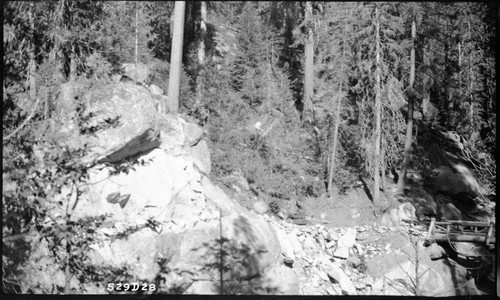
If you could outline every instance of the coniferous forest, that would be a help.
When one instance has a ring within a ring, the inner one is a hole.
[[[126,86],[161,91],[153,99],[164,115],[178,115],[202,129],[212,169],[205,174],[243,207],[257,211],[255,202],[265,206],[263,216],[299,226],[327,220],[331,226],[363,226],[375,223],[391,227],[390,212],[404,203],[412,203],[414,219],[422,222],[455,220],[494,223],[496,192],[496,41],[498,6],[489,3],[467,2],[192,1],[99,1],[55,0],[47,1],[8,1],[3,4],[3,176],[2,187],[3,270],[2,285],[5,293],[108,293],[107,282],[135,282],[134,273],[115,266],[99,267],[91,253],[99,239],[96,232],[108,221],[104,215],[75,219],[70,216],[80,200],[85,199],[93,168],[110,165],[109,160],[89,160],[89,144],[66,147],[67,136],[91,136],[121,127],[119,119],[106,119],[100,123],[92,122],[93,114],[86,114],[91,92]],[[245,257],[247,248],[222,247],[231,243],[221,235],[220,242],[220,294],[256,293],[253,279],[242,279],[248,289],[225,288],[222,257]],[[156,292],[181,294],[190,289],[179,278],[197,278],[184,275],[156,281]],[[112,174],[127,174],[146,164],[136,161],[113,165]],[[55,278],[51,286],[33,281],[35,267]],[[473,275],[479,294],[491,292],[482,286],[492,275]],[[145,109],[128,109],[132,118],[150,118]],[[41,268],[33,253],[42,248],[47,249],[42,256],[49,262]],[[355,250],[362,262],[352,269],[364,274],[365,251]],[[423,280],[413,288],[411,295],[425,295]],[[345,294],[354,294],[326,272]],[[145,226],[157,228],[162,221],[149,219]],[[369,284],[353,291],[373,294]],[[147,139],[143,134],[126,145]],[[161,268],[161,275],[175,272]],[[485,258],[489,269],[496,264]],[[451,174],[464,175],[454,181]],[[366,212],[357,204],[366,203]]]

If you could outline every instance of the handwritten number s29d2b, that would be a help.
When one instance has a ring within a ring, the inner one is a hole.
[[[118,292],[133,291],[131,292],[138,291],[155,291],[156,289],[155,284],[141,283],[108,283],[107,288],[108,291],[112,292],[114,291]]]

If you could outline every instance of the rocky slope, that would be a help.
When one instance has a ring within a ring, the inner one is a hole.
[[[342,228],[328,228],[321,224],[303,226],[289,223],[266,214],[266,208],[258,205],[250,210],[228,195],[210,180],[210,152],[204,137],[204,131],[188,117],[163,113],[157,104],[158,100],[146,87],[129,84],[114,84],[86,94],[86,110],[93,113],[91,121],[97,125],[104,120],[118,120],[116,124],[89,137],[79,135],[77,126],[69,121],[62,131],[68,134],[67,145],[89,144],[91,150],[86,159],[100,162],[90,170],[90,179],[84,196],[75,206],[71,218],[77,222],[81,218],[108,215],[107,220],[94,230],[100,242],[92,244],[87,265],[126,270],[127,276],[117,280],[155,284],[156,292],[196,294],[291,294],[314,295],[371,295],[376,294],[399,295],[417,294],[439,296],[478,293],[469,284],[459,266],[448,267],[449,262],[433,262],[430,257],[442,256],[442,248],[421,246],[425,229],[402,223],[399,219],[407,217],[405,210],[394,211],[389,227],[370,225]],[[31,256],[31,263],[26,268],[26,280],[44,291],[50,291],[54,285],[62,287],[65,281],[63,270],[48,267],[53,263],[48,257],[49,250],[42,244]],[[73,277],[71,283],[73,290],[81,293],[108,294],[105,283]],[[382,275],[370,264],[386,254],[399,259],[390,263],[380,262],[387,268]],[[388,243],[377,243],[377,237],[393,233],[389,240],[400,240],[399,248]],[[134,162],[126,172],[117,172],[118,167]]]
[[[376,224],[341,228],[331,228],[318,224],[306,226],[295,225],[272,217],[265,217],[275,229],[282,248],[283,264],[292,269],[298,279],[299,293],[303,295],[412,295],[439,296],[470,295],[483,294],[468,277],[466,268],[447,258],[446,251],[436,244],[424,248],[426,228],[420,225],[416,226],[404,222],[392,227],[380,226]],[[467,246],[478,249],[473,244]],[[414,273],[418,267],[418,276]]]

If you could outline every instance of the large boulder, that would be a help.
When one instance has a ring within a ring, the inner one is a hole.
[[[218,259],[220,252],[220,242],[223,237],[224,258],[226,269],[224,273],[225,279],[249,280],[262,274],[266,268],[277,262],[281,252],[280,245],[271,227],[263,217],[249,211],[227,195],[194,167],[194,161],[183,147],[183,138],[177,137],[174,130],[170,140],[177,141],[178,147],[154,150],[141,158],[150,163],[135,167],[126,174],[112,174],[105,168],[91,178],[97,183],[91,186],[90,193],[94,202],[88,200],[78,204],[73,215],[77,217],[107,213],[115,220],[123,223],[144,226],[150,222],[160,224],[156,233],[147,228],[141,229],[130,239],[104,242],[104,247],[95,248],[96,256],[102,256],[104,260],[119,266],[139,259],[139,264],[129,268],[135,276],[149,280],[143,270],[157,270],[158,266],[150,256],[153,252],[157,257],[165,257],[169,259],[168,267],[181,274],[194,274],[190,280],[208,280],[217,282],[219,274]],[[127,251],[136,248],[132,245],[146,245],[146,240],[155,242],[142,251]],[[109,201],[114,197],[127,198],[122,208],[120,201]],[[105,249],[112,249],[114,259],[109,258],[109,252]],[[116,258],[117,252],[121,257]]]
[[[415,212],[416,216],[420,221],[428,219],[435,216],[436,215],[438,210],[437,205],[433,197],[429,194],[425,194],[424,197],[417,197],[413,198],[413,204],[415,208]]]
[[[482,190],[471,170],[465,166],[460,164],[454,164],[451,166],[442,166],[433,170],[433,174],[426,181],[426,186],[432,193],[436,193],[440,192],[452,195],[457,195],[461,193],[466,193],[471,195],[474,197],[479,196],[482,192]]]
[[[268,222],[260,215],[255,214],[244,207],[234,200],[230,198],[218,187],[212,184],[208,178],[203,176],[201,183],[204,195],[207,201],[207,205],[218,208],[224,217],[222,221],[233,225],[228,227],[228,239],[234,238],[238,240],[242,240],[260,254],[261,258],[261,266],[265,267],[275,262],[278,258],[281,252],[280,246],[275,234]]]
[[[453,295],[448,292],[443,279],[440,274],[423,263],[419,263],[417,267],[410,261],[406,261],[395,267],[381,278],[376,281],[373,286],[374,294],[400,296],[414,296],[416,288],[420,290],[420,295],[429,296],[448,296]],[[419,282],[418,287],[414,285],[418,276]]]
[[[261,217],[249,211],[230,198],[221,190],[210,182],[208,178],[204,177],[201,181],[201,190],[206,202],[199,205],[202,209],[197,210],[191,199],[180,200],[173,210],[179,207],[186,210],[184,214],[172,215],[171,223],[180,224],[189,224],[178,231],[171,231],[158,236],[158,252],[165,257],[170,257],[174,264],[182,263],[178,269],[188,272],[195,270],[201,270],[197,274],[199,280],[217,280],[219,275],[219,265],[221,241],[224,252],[224,279],[233,279],[248,280],[262,274],[263,270],[276,262],[281,252],[279,243],[269,224]]]
[[[149,76],[151,72],[149,67],[147,65],[140,63],[137,64],[133,63],[124,63],[122,66],[125,75],[129,77],[133,80],[139,83],[145,83]]]
[[[299,284],[297,276],[291,268],[285,266],[280,264],[276,264],[267,269],[264,274],[262,278],[262,283],[261,287],[267,290],[269,294],[286,295],[299,295]]]
[[[152,94],[157,95],[163,95],[164,91],[159,87],[157,85],[151,84],[149,87],[150,90]]]
[[[93,263],[109,264],[115,267],[127,266],[132,275],[136,278],[149,281],[153,280],[160,270],[158,259],[167,258],[165,265],[168,269],[173,270],[186,280],[196,282],[202,280],[216,282],[220,279],[219,265],[221,241],[224,253],[224,280],[235,279],[250,280],[263,274],[265,270],[277,262],[281,253],[280,245],[272,228],[263,217],[251,212],[229,197],[219,188],[212,184],[208,178],[194,170],[192,161],[188,155],[175,157],[167,153],[162,149],[157,149],[147,155],[153,163],[146,166],[138,166],[135,171],[115,177],[105,185],[97,185],[96,190],[92,190],[92,196],[100,199],[98,204],[89,202],[84,205],[78,203],[73,216],[86,216],[92,211],[94,215],[111,212],[111,219],[115,226],[99,230],[107,235],[124,237],[104,241],[93,247]],[[109,192],[125,194],[129,198],[124,207],[117,203],[109,203]],[[133,235],[123,235],[128,229]],[[288,288],[284,288],[283,293],[287,293]]]
[[[266,244],[266,239],[261,237],[262,232],[272,235],[266,238],[273,238],[271,229],[267,223],[254,224],[259,221],[247,215],[234,215],[222,218],[221,225],[218,221],[208,222],[199,222],[195,228],[189,228],[183,231],[161,234],[157,239],[157,249],[159,254],[165,257],[169,257],[171,261],[170,267],[176,266],[180,271],[191,272],[199,270],[196,275],[198,279],[218,281],[220,272],[221,238],[224,254],[223,260],[224,270],[223,275],[225,280],[234,279],[249,280],[261,274],[268,267],[277,261],[279,253],[279,243]]]
[[[386,212],[382,216],[381,220],[381,224],[385,226],[399,226],[402,220],[417,220],[416,214],[416,210],[415,206],[410,203],[404,203],[395,208],[391,208]]]
[[[323,265],[324,270],[329,277],[333,280],[333,282],[340,284],[340,287],[342,291],[342,293],[349,295],[355,295],[356,293],[356,289],[353,284],[351,280],[345,273],[340,266],[341,265],[337,262],[327,263],[324,267]]]
[[[114,126],[97,131],[94,136],[84,137],[91,150],[90,160],[95,164],[89,170],[89,181],[74,206],[71,218],[77,222],[83,218],[107,216],[104,222],[95,231],[99,237],[99,243],[90,244],[89,264],[117,269],[125,267],[133,280],[151,282],[162,276],[168,276],[162,291],[181,287],[189,292],[203,291],[210,294],[216,291],[216,284],[199,285],[200,281],[217,283],[220,279],[220,258],[223,253],[224,280],[235,279],[249,282],[263,276],[266,270],[287,275],[291,285],[280,288],[281,293],[290,293],[295,285],[293,277],[287,269],[271,269],[277,263],[282,252],[278,239],[270,224],[264,217],[248,210],[211,182],[207,175],[210,171],[210,154],[201,128],[186,117],[157,113],[150,91],[140,86],[114,84],[98,90],[89,92],[85,97],[87,111],[92,113],[90,120],[91,125],[96,126],[110,119],[119,120]],[[89,290],[107,293],[106,289],[90,285]],[[131,162],[131,168],[122,169]],[[36,270],[32,277],[39,277]]]
[[[282,254],[284,258],[289,258],[287,259],[295,260],[295,255],[293,246],[291,242],[288,237],[287,233],[284,230],[277,227],[273,227],[274,230],[280,244],[282,250]]]
[[[203,128],[196,123],[196,120],[194,120],[190,117],[185,115],[180,115],[179,121],[181,125],[184,138],[183,146],[192,158],[194,162],[196,168],[201,174],[208,175],[211,171],[211,157],[209,148],[207,142],[203,139],[205,136],[205,132]]]
[[[126,172],[120,172],[116,173],[113,166],[97,166],[91,169],[89,181],[93,184],[88,185],[88,196],[80,200],[73,213],[74,218],[104,214],[111,214],[116,220],[129,221],[153,218],[157,221],[164,221],[169,219],[167,208],[175,196],[180,194],[193,199],[199,199],[199,193],[193,192],[196,188],[200,191],[199,182],[197,187],[196,176],[201,176],[194,169],[193,162],[189,156],[178,157],[168,153],[163,149],[156,149],[140,158],[145,163],[136,165]],[[119,199],[128,200],[125,204]]]
[[[151,150],[160,145],[160,115],[156,107],[155,102],[148,89],[140,86],[113,84],[90,92],[84,95],[85,113],[90,116],[87,126],[98,130],[92,135],[86,135],[84,141],[91,147],[90,160],[95,160],[105,163],[115,163]]]
[[[184,146],[189,147],[194,146],[199,143],[202,138],[203,138],[205,133],[202,127],[201,127],[192,121],[191,119],[181,115],[179,121],[180,121],[182,126],[185,139],[184,142]]]
[[[195,145],[187,148],[187,150],[193,160],[196,169],[201,173],[205,175],[210,174],[211,170],[211,156],[209,148],[207,142],[204,140],[202,140]]]
[[[159,265],[156,261],[157,258],[155,250],[155,246],[157,233],[148,228],[127,235],[127,238],[112,240],[114,241],[104,241],[99,244],[95,244],[91,246],[94,251],[91,253],[90,257],[94,265],[128,266],[129,270],[137,279],[146,281],[153,282],[160,269]]]
[[[186,138],[183,129],[183,120],[176,116],[166,115],[159,118],[160,138],[158,147],[141,156],[138,160],[140,162],[125,172],[116,172],[116,167],[112,165],[98,165],[89,170],[90,175],[88,188],[89,196],[80,200],[73,214],[74,218],[97,215],[106,213],[120,220],[128,221],[152,218],[158,222],[167,221],[174,215],[181,215],[185,212],[195,213],[194,206],[205,200],[201,196],[201,174],[208,174],[210,170],[210,154],[205,141],[203,140],[193,147],[186,146]],[[183,210],[183,205],[177,202],[185,198],[191,201]],[[123,148],[117,152],[124,152]],[[196,150],[201,147],[203,151]],[[106,157],[112,157],[112,153]]]
[[[437,214],[436,216],[438,220],[467,220],[467,218],[452,202],[452,198],[447,195],[443,194],[438,194],[435,198],[436,203],[437,207]]]

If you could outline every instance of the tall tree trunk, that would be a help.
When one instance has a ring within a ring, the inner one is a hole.
[[[376,79],[375,88],[375,118],[376,116],[375,125],[376,126],[375,133],[375,155],[374,162],[375,166],[374,175],[374,203],[375,207],[380,208],[381,204],[380,193],[380,161],[381,127],[381,89],[380,50],[380,23],[378,7],[376,5],[375,10],[375,21],[376,27],[375,31],[376,37],[376,58],[375,75]]]
[[[77,69],[76,62],[76,58],[75,47],[76,46],[72,45],[70,59],[70,70],[69,79],[70,81],[74,81],[76,80],[77,72],[76,67]]]
[[[445,54],[444,61],[445,71],[444,78],[445,100],[445,104],[443,107],[443,113],[445,118],[445,125],[450,128],[453,124],[453,116],[454,104],[452,100],[451,77],[452,77],[450,65],[451,65],[450,54],[450,47],[448,39],[445,36],[444,47],[444,56]],[[445,19],[445,32],[449,32],[448,19]]]
[[[467,94],[468,94],[469,100],[470,111],[469,116],[470,120],[471,132],[473,131],[475,126],[474,125],[474,94],[473,90],[474,86],[474,80],[475,80],[473,71],[473,67],[472,54],[473,49],[471,46],[470,50],[471,49],[469,53],[469,74],[468,78],[469,86]],[[469,41],[472,41],[470,21],[468,21],[468,29]]]
[[[429,116],[430,94],[430,76],[425,73],[430,72],[430,60],[427,56],[432,54],[433,49],[432,48],[433,43],[427,39],[424,47],[422,47],[423,55],[424,75],[423,73],[424,79],[423,87],[422,110],[422,117],[424,121],[427,121]],[[430,49],[430,51],[426,51],[426,47]]]
[[[28,75],[29,95],[30,101],[34,101],[36,97],[36,79],[35,74],[36,70],[35,51],[35,42],[34,37],[35,39],[34,33],[35,29],[34,18],[33,13],[34,15],[34,4],[32,1],[29,6],[29,18],[31,33],[31,46],[29,52],[29,67],[28,71],[29,71]]]
[[[206,19],[207,21],[207,5],[206,1],[201,1],[200,14],[199,40],[198,47],[198,61],[200,68],[198,72],[196,88],[197,88],[197,105],[202,101],[202,95],[203,85],[202,74],[204,70],[205,66],[205,58],[206,54],[205,45],[205,41],[207,34]]]
[[[343,81],[344,77],[343,73],[345,61],[346,38],[347,24],[347,16],[346,16],[344,25],[344,29],[342,43],[342,53],[340,73],[340,81],[337,99],[336,115],[335,124],[333,135],[333,143],[331,153],[331,157],[329,175],[327,186],[328,191],[330,194],[330,198],[333,199],[333,176],[335,169],[335,161],[336,151],[338,140],[338,134],[340,122],[340,114],[342,97]]]
[[[54,44],[49,56],[49,62],[53,68],[52,73],[52,84],[59,84],[63,82],[65,78],[63,73],[61,59],[61,51],[60,46],[61,42],[60,38],[56,33],[61,31],[61,27],[63,19],[65,0],[60,0],[59,3],[58,11],[55,12],[54,21],[54,26],[55,30],[51,37]],[[47,92],[44,98],[44,119],[43,124],[40,129],[39,135],[44,134],[49,127],[48,121],[49,115],[49,104],[50,92]]]
[[[137,75],[138,55],[138,44],[139,34],[139,3],[137,2],[135,2],[135,8],[136,12],[135,17],[135,68],[136,76],[134,77],[134,81],[135,83],[137,79]]]
[[[460,40],[457,45],[458,51],[458,71],[459,89],[459,95],[461,98],[462,94],[462,81],[461,77],[462,63],[462,58],[461,60],[462,52],[462,46]]]
[[[381,164],[380,162],[381,168],[381,190],[385,192],[386,192],[386,184],[385,180],[386,176],[386,172],[385,153],[385,148],[383,144],[381,144]]]
[[[401,169],[401,173],[397,184],[396,194],[403,194],[404,190],[411,149],[412,141],[413,116],[414,104],[414,99],[415,97],[413,88],[414,84],[415,76],[415,50],[416,28],[416,24],[415,19],[413,16],[411,32],[412,43],[410,55],[410,66],[409,87],[407,123],[405,144],[404,149],[404,157]]]
[[[268,59],[268,61],[266,73],[266,80],[268,84],[267,83],[266,90],[267,94],[266,101],[266,107],[267,113],[270,117],[271,109],[271,91],[270,93],[271,86],[269,83],[271,82],[272,64],[272,49],[270,52],[269,47],[270,49],[269,45],[266,45],[266,55]]]
[[[52,50],[51,57],[52,61],[54,65],[54,74],[56,82],[62,81],[64,78],[61,65],[60,44],[61,42],[59,37],[54,33],[53,38],[54,46]],[[55,25],[56,29],[55,32],[59,32],[62,24],[64,11],[65,0],[59,0],[59,9],[58,13],[55,18]]]
[[[70,242],[66,239],[66,250],[65,269],[65,279],[64,294],[69,295],[67,294],[71,294],[71,278],[72,276],[70,268],[71,258],[71,246]]]
[[[201,1],[200,16],[201,14],[200,23],[200,37],[198,47],[198,60],[200,65],[204,65],[205,61],[205,41],[207,33],[206,20],[207,22],[207,5],[206,1]]]
[[[174,14],[172,48],[168,91],[169,103],[168,107],[170,113],[177,113],[179,108],[180,79],[182,64],[183,37],[184,27],[185,1],[175,1]]]
[[[219,221],[220,241],[220,247],[219,252],[220,258],[219,262],[220,264],[219,273],[220,279],[219,277],[220,283],[220,295],[224,294],[224,253],[223,249],[224,241],[223,237],[222,216],[222,210],[223,209],[219,208]]]
[[[305,55],[304,78],[304,87],[302,120],[306,123],[312,123],[312,99],[314,91],[314,78],[313,80],[314,72],[314,39],[313,30],[311,25],[312,19],[312,5],[310,1],[307,1],[305,8],[305,18],[307,25],[307,30],[308,34],[305,46]]]

